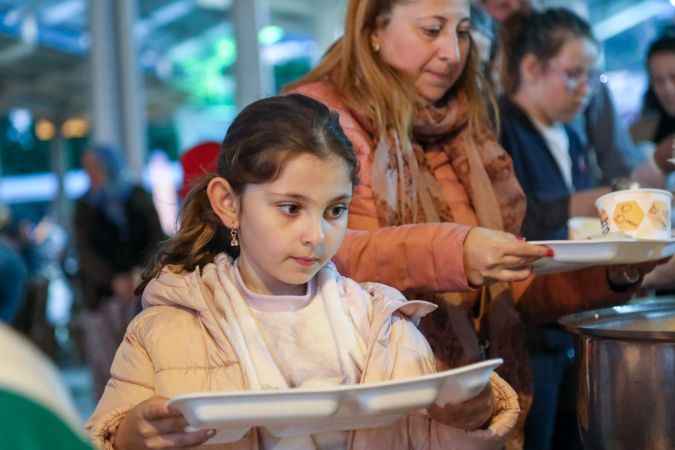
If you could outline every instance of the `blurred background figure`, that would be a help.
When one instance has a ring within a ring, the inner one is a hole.
[[[78,319],[84,333],[84,356],[92,371],[95,400],[99,397],[109,376],[110,364],[128,323],[140,309],[140,300],[134,293],[144,262],[164,236],[151,195],[141,187],[130,182],[125,177],[123,161],[116,150],[103,146],[97,146],[83,154],[82,163],[90,182],[89,190],[75,203],[73,232],[79,263],[79,275],[86,312]]]
[[[641,115],[631,127],[631,132],[635,141],[647,148],[647,152],[653,152],[653,163],[665,174],[669,174],[675,169],[675,165],[670,161],[675,155],[675,28],[669,28],[649,45],[646,57],[646,66],[649,77],[649,86],[645,94]],[[675,294],[675,262],[671,261],[658,267],[645,278],[644,287],[648,289],[656,290],[657,294],[670,295]]]
[[[668,173],[675,169],[675,165],[669,162],[675,153],[675,29],[670,29],[650,44],[646,57],[646,66],[649,77],[649,87],[645,94],[641,115],[631,127],[631,132],[635,141],[654,147],[654,160],[656,164],[663,172]]]
[[[24,300],[25,291],[28,274],[27,268],[22,258],[19,253],[18,243],[13,240],[7,232],[11,219],[10,210],[5,206],[0,203],[0,321],[7,323],[13,322]]]
[[[215,172],[217,167],[217,159],[220,148],[220,144],[214,141],[204,141],[190,148],[181,156],[180,161],[183,172],[183,180],[178,194],[180,199],[185,199],[188,193],[191,188],[199,178],[209,173]]]
[[[636,178],[644,184],[659,187],[663,184],[663,178],[647,168],[641,166],[645,164],[646,158],[640,150],[633,144],[627,128],[621,119],[613,100],[605,77],[594,67],[589,81],[593,89],[583,109],[568,121],[575,130],[583,146],[587,147],[591,171],[596,183],[606,185],[622,182],[629,177]],[[502,91],[500,70],[504,63],[502,50],[498,30],[511,15],[517,12],[528,12],[542,9],[539,1],[527,0],[479,0],[478,5],[484,9],[491,17],[497,30],[490,52],[491,57],[486,67],[488,78],[499,95]],[[638,169],[638,173],[633,173]]]
[[[503,23],[507,19],[516,12],[530,12],[537,4],[536,0],[481,0],[482,5],[490,16],[499,23]]]
[[[592,92],[592,70],[598,55],[598,45],[588,23],[567,9],[548,9],[534,12],[518,12],[510,16],[500,28],[500,37],[503,45],[502,86],[505,92],[500,100],[501,134],[500,142],[511,156],[517,177],[527,197],[527,210],[522,229],[523,236],[529,240],[564,240],[568,238],[567,220],[574,216],[592,216],[596,215],[594,203],[598,197],[610,191],[611,187],[598,187],[591,171],[588,147],[584,146],[577,133],[568,123],[585,107]],[[574,410],[569,421],[559,410],[559,403],[567,399],[560,392],[573,379],[574,343],[572,336],[552,323],[528,329],[528,345],[534,380],[534,402],[525,427],[525,449],[540,450],[581,448]],[[565,447],[554,447],[554,433],[565,435]]]

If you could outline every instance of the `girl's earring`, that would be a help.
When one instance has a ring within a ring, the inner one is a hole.
[[[239,245],[239,234],[238,229],[230,229],[230,239],[231,237],[230,246],[233,247],[238,247]]]

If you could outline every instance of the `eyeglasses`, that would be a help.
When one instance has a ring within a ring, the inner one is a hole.
[[[599,71],[592,69],[590,70],[566,69],[551,65],[552,70],[563,79],[567,91],[571,93],[577,92],[580,87],[585,84],[590,91],[594,89],[599,78]]]

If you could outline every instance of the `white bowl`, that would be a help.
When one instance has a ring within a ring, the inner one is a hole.
[[[637,239],[657,239],[666,240],[671,238],[671,209],[672,195],[669,191],[654,189],[631,189],[608,193],[597,199],[595,203],[601,220],[603,234],[614,233],[622,233]]]

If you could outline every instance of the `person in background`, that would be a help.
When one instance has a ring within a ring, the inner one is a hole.
[[[589,149],[584,146],[569,121],[583,109],[592,91],[592,71],[600,49],[589,24],[569,9],[554,9],[514,13],[501,25],[500,40],[503,45],[502,84],[505,93],[500,100],[501,136],[499,141],[511,156],[518,179],[527,197],[527,210],[522,228],[524,237],[530,240],[566,240],[568,236],[567,220],[574,216],[596,216],[595,200],[612,189],[608,186],[598,188],[590,167]],[[556,423],[560,392],[573,378],[574,348],[572,336],[562,331],[555,323],[541,327],[530,327],[528,343],[534,376],[534,403],[525,428],[525,448],[535,450],[581,448],[573,407],[570,418],[564,417]],[[638,287],[643,273],[654,265],[647,264],[616,269],[607,272],[607,282],[617,291],[627,286]],[[554,446],[554,432],[565,438],[562,446]]]
[[[178,195],[181,200],[185,199],[190,190],[200,177],[216,172],[217,159],[220,149],[220,144],[214,141],[206,141],[197,144],[184,152],[180,157],[180,161],[183,172],[182,184],[179,190]]]
[[[11,215],[9,209],[4,205],[0,204],[0,322],[12,323],[21,307],[24,300],[28,273],[27,267],[17,249],[16,244],[5,232],[11,220]]]
[[[663,183],[663,178],[655,175],[648,165],[642,151],[634,145],[627,128],[620,118],[605,78],[594,69],[590,79],[593,89],[584,108],[569,121],[576,132],[583,146],[588,148],[589,167],[596,185],[627,185],[628,179],[632,179],[649,186],[660,187]],[[513,14],[520,11],[527,12],[541,9],[538,1],[530,0],[478,0],[480,5],[495,21],[496,30]],[[500,94],[501,92],[500,68],[503,57],[499,40],[493,42],[492,56],[488,66],[489,77]],[[495,36],[500,36],[497,30]]]
[[[129,321],[140,309],[140,299],[134,294],[142,267],[164,236],[151,195],[140,186],[133,184],[125,179],[123,162],[117,150],[104,146],[96,146],[83,154],[82,163],[90,182],[89,190],[75,203],[73,229],[75,246],[79,261],[79,275],[86,312],[78,320],[84,331],[85,357],[92,370],[96,399],[100,396],[109,374],[109,368],[116,348]]]
[[[568,123],[587,103],[592,91],[591,71],[598,52],[598,46],[588,25],[571,11],[563,9],[548,9],[540,12],[514,13],[502,26],[500,32],[504,58],[501,77],[504,92],[499,101],[501,124],[500,143],[511,156],[517,177],[527,196],[528,204],[523,227],[523,235],[529,240],[565,240],[568,234],[567,221],[572,216],[597,216],[594,203],[597,198],[611,190],[610,186],[596,187],[591,169],[588,148],[583,145],[577,133]]]
[[[586,104],[591,93],[590,73],[598,52],[597,44],[587,23],[570,11],[562,9],[549,9],[542,12],[515,12],[502,25],[500,32],[503,59],[501,79],[504,94],[500,100],[501,136],[499,141],[512,157],[517,176],[527,196],[527,210],[523,226],[523,235],[529,240],[564,240],[568,238],[567,222],[571,216],[595,216],[594,200],[611,189],[607,187],[595,190],[588,151],[573,128],[567,124]],[[569,450],[579,448],[580,443],[576,426],[561,431],[558,423],[559,405],[566,400],[561,397],[562,388],[570,383],[569,374],[574,362],[574,339],[554,324],[528,328],[528,345],[534,378],[534,401],[525,428],[525,450],[551,450],[554,446],[554,433],[563,431],[567,436]]]
[[[674,158],[675,152],[675,30],[669,30],[650,44],[646,58],[647,71],[649,78],[649,85],[645,94],[641,117],[631,126],[631,132],[635,141],[639,143],[647,142],[655,147],[653,158],[655,163],[661,171],[667,174],[675,170],[675,166],[667,160]]]
[[[417,298],[432,300],[441,307],[439,312],[422,320],[422,329],[442,367],[453,367],[480,359],[486,355],[502,357],[505,361],[499,372],[517,390],[522,411],[519,424],[508,443],[508,448],[522,448],[522,427],[531,402],[532,386],[522,321],[537,323],[552,321],[563,314],[625,301],[635,287],[634,282],[604,267],[531,278],[531,257],[536,249],[517,239],[526,208],[525,196],[517,180],[510,157],[496,141],[487,87],[480,71],[477,49],[471,38],[470,0],[349,0],[347,7],[345,31],[312,72],[287,88],[287,92],[303,93],[321,101],[340,114],[340,121],[359,158],[362,176],[354,191],[348,227],[362,232],[348,234],[335,259],[339,270],[358,281],[373,280],[389,284]],[[476,255],[490,256],[498,265],[476,266]],[[608,271],[616,284],[608,284]],[[614,292],[619,284],[627,290]]]
[[[187,423],[182,414],[167,405],[167,398],[202,391],[214,392],[323,387],[380,382],[438,372],[434,355],[413,321],[436,309],[430,302],[407,301],[395,289],[373,283],[361,285],[339,274],[331,260],[346,233],[348,211],[358,169],[357,159],[338,122],[337,115],[318,102],[300,94],[263,99],[245,107],[228,129],[218,160],[217,170],[194,186],[183,204],[179,233],[165,242],[143,276],[143,312],[132,322],[116,356],[105,393],[86,427],[98,448],[120,450],[187,447],[205,448],[217,430],[184,431]],[[254,428],[238,441],[221,445],[222,449],[284,449],[305,450],[328,449],[445,449],[449,448],[499,450],[518,417],[518,404],[515,392],[495,374],[481,396],[454,406],[441,399],[431,408],[411,411],[389,427],[326,431],[279,438],[264,428]],[[290,423],[287,432],[297,431],[307,424]]]
[[[635,141],[647,147],[653,148],[653,154],[651,159],[664,176],[671,174],[675,167],[669,160],[675,157],[675,29],[667,29],[664,33],[651,43],[647,51],[646,66],[649,79],[649,86],[645,94],[642,114],[631,127],[631,132]],[[655,290],[658,295],[672,295],[675,290],[675,262],[671,259],[668,263],[658,267],[645,278],[644,288]]]

